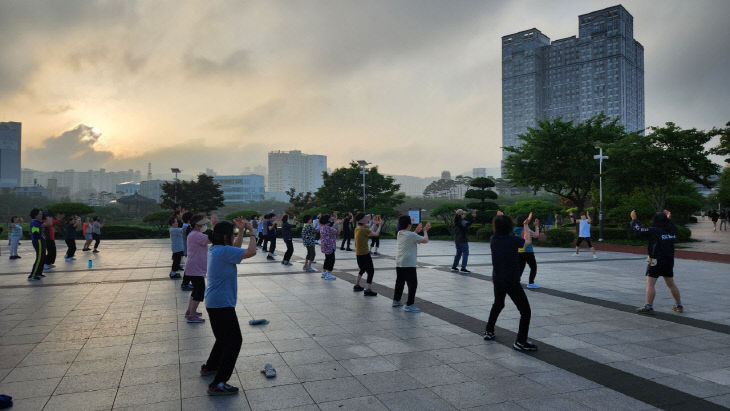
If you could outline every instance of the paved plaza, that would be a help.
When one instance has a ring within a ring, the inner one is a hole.
[[[639,316],[632,311],[644,302],[644,256],[599,250],[599,260],[592,260],[588,251],[574,258],[570,249],[536,247],[539,290],[527,290],[532,310],[530,337],[540,348],[536,353],[518,353],[511,348],[520,315],[510,300],[497,323],[497,341],[485,342],[480,336],[492,302],[491,263],[488,243],[471,243],[470,276],[450,272],[454,243],[437,240],[419,247],[417,306],[424,312],[412,314],[390,306],[395,279],[395,241],[382,239],[381,256],[374,259],[377,297],[366,297],[351,290],[357,270],[354,253],[337,250],[336,281],[323,281],[319,274],[300,271],[305,249],[296,241],[292,267],[268,261],[261,254],[239,265],[238,313],[243,335],[243,346],[230,384],[243,388],[235,397],[209,397],[205,391],[211,377],[201,377],[198,372],[214,342],[209,324],[186,324],[183,316],[190,293],[179,290],[180,280],[169,280],[170,250],[168,239],[103,241],[100,254],[78,253],[79,260],[68,264],[61,259],[44,280],[32,283],[25,281],[33,259],[29,240],[21,245],[21,260],[9,261],[5,252],[0,260],[2,291],[0,295],[0,393],[14,397],[14,410],[101,409],[184,410],[307,410],[596,409],[708,409],[730,407],[730,297],[730,264],[677,259],[675,271],[686,313],[673,313],[671,295],[662,283],[657,284],[656,316]],[[268,381],[260,372],[266,362],[274,364],[279,376]],[[248,319],[267,318],[269,325],[249,326]],[[93,269],[87,269],[87,258],[93,258]],[[66,247],[59,242],[61,256]]]

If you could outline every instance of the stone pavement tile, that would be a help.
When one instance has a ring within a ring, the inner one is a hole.
[[[180,378],[180,366],[177,364],[171,364],[169,365],[133,369],[129,368],[125,368],[120,382],[121,387],[156,383],[177,380]],[[199,370],[200,366],[199,365],[195,368]]]
[[[578,348],[569,350],[570,352],[603,364],[621,361],[627,361],[632,360],[632,358],[617,352],[598,346],[592,346],[588,348]],[[642,360],[633,360],[637,362]]]
[[[277,351],[270,341],[262,341],[260,342],[256,342],[246,343],[242,345],[240,353],[241,356],[248,356],[266,354],[278,352]]]
[[[449,366],[455,369],[473,380],[477,381],[477,382],[499,377],[503,377],[516,375],[516,373],[490,360],[482,360],[478,362],[470,362],[451,364]]]
[[[596,388],[600,388],[601,386],[591,381],[566,371],[562,370],[556,370],[554,371],[528,374],[522,375],[525,377],[533,381],[535,381],[557,393],[563,393]]]
[[[192,362],[201,364],[205,362],[209,356],[212,346],[208,347],[186,350],[180,350],[178,353],[179,357],[179,361],[181,364],[190,363]]]
[[[4,336],[0,337],[0,346],[10,345],[31,344],[38,343],[42,341],[46,338],[47,334],[43,333],[41,334],[31,334],[12,336]]]
[[[417,368],[440,365],[443,363],[439,359],[425,352],[414,352],[412,353],[404,353],[387,355],[381,356],[385,359],[395,365],[398,370],[403,370],[413,368]]]
[[[44,378],[61,377],[65,374],[71,364],[50,364],[46,365],[42,365],[23,367],[16,367],[1,381],[4,383],[23,381],[31,381]]]
[[[178,364],[180,361],[179,355],[177,351],[172,352],[156,353],[139,355],[137,356],[129,356],[125,368],[144,368],[174,364]]]
[[[702,398],[703,398],[730,393],[730,386],[717,384],[713,382],[700,378],[689,375],[677,375],[657,378],[653,381]]]
[[[19,399],[13,396],[13,406],[11,409],[14,411],[36,411],[41,410],[51,397],[49,396],[35,397],[31,398]]]
[[[365,357],[376,356],[379,354],[368,347],[364,345],[350,345],[346,346],[330,347],[325,350],[336,360],[343,360],[355,358],[360,358]]]
[[[246,411],[250,410],[245,394],[241,390],[237,395],[225,396],[212,396],[206,395],[182,399],[182,411],[232,411],[237,410]]]
[[[80,350],[74,349],[75,350],[70,350],[51,352],[32,352],[24,358],[22,362],[17,366],[20,367],[53,364],[71,364],[77,356]]]
[[[680,373],[674,370],[667,368],[661,363],[656,362],[654,359],[646,359],[642,360],[637,360],[625,361],[610,363],[607,365],[620,370],[625,371],[645,379],[654,379],[660,377],[674,375],[679,375]]]
[[[173,351],[177,351],[179,347],[178,341],[174,340],[170,341],[157,341],[153,342],[136,344],[132,344],[129,353],[130,356],[137,356],[147,354],[167,352]],[[184,348],[180,348],[181,350]]]
[[[466,408],[502,402],[513,398],[501,394],[503,393],[496,387],[490,390],[481,384],[473,382],[464,382],[462,383],[437,386],[431,388],[435,393],[453,405],[458,408]]]
[[[273,353],[271,354],[265,354],[245,357],[239,356],[236,363],[236,369],[239,371],[245,371],[254,370],[259,372],[267,362],[271,363],[275,366],[286,364],[281,355],[277,353]]]
[[[273,341],[272,343],[275,348],[277,352],[281,353],[286,352],[320,348],[320,344],[315,340],[311,338],[300,338],[302,339],[285,340],[281,340]],[[266,340],[266,336],[262,334],[264,339]],[[354,341],[351,343],[355,343]]]
[[[475,362],[483,359],[483,357],[465,348],[456,347],[458,348],[449,348],[427,351],[427,353],[435,357],[445,363]]]
[[[181,400],[173,400],[165,401],[149,404],[138,405],[125,407],[114,407],[113,410],[126,411],[181,411]]]
[[[136,343],[145,343],[157,341],[167,341],[174,340],[178,339],[178,331],[168,331],[166,332],[151,332],[142,334],[140,333],[135,334],[133,342]]]
[[[399,353],[413,352],[426,350],[414,344],[410,344],[407,340],[389,340],[387,341],[380,341],[373,343],[369,343],[368,346],[379,354],[384,355]]]
[[[634,410],[642,410],[655,409],[650,405],[625,395],[604,387],[568,393],[564,395],[572,399],[593,409],[601,411],[629,409]]]
[[[571,410],[578,410],[576,411],[584,410],[588,411],[592,409],[563,394],[559,395],[556,395],[539,398],[535,398],[523,400],[517,402],[520,406],[528,410],[533,411]]]
[[[301,384],[288,385],[251,390],[246,392],[246,396],[253,411],[260,411],[280,409],[290,407],[288,408],[304,405],[313,404],[312,399],[305,389]]]
[[[212,348],[215,342],[215,338],[212,336],[208,336],[204,337],[200,337],[180,339],[177,344],[178,348],[176,349],[184,350],[191,349],[208,348],[208,349]],[[246,341],[244,336],[244,338],[244,344]],[[148,344],[154,344],[153,342]]]
[[[555,336],[553,337],[540,338],[540,342],[551,345],[564,350],[570,350],[580,348],[590,348],[595,346],[575,338],[567,336]]]
[[[464,409],[470,411],[522,411],[526,409],[513,402],[507,401],[499,403],[495,404],[492,404],[475,407]]]
[[[10,368],[6,368],[4,369],[0,369],[0,381],[1,381],[14,369]]]
[[[90,348],[105,347],[121,345],[131,345],[134,338],[134,335],[122,335],[124,336],[103,337],[89,338],[83,348]]]
[[[323,411],[355,410],[362,411],[387,411],[387,409],[375,396],[364,396],[366,397],[352,398],[343,400],[320,403],[318,404],[319,408]]]
[[[494,359],[494,362],[519,374],[525,374],[539,372],[544,372],[557,370],[559,368],[532,357],[528,354],[511,350],[510,354]]]
[[[350,372],[338,362],[334,361],[330,361],[312,364],[307,364],[291,367],[293,373],[297,376],[300,381],[313,381],[330,379],[351,376]]]
[[[663,352],[649,347],[643,344],[637,344],[623,343],[625,344],[608,345],[601,347],[613,351],[634,359],[659,357],[667,355]]]
[[[110,358],[110,359],[126,357],[129,352],[129,346],[123,345],[116,345],[118,346],[100,347],[89,348],[85,347],[80,351],[76,361],[85,361],[100,360]]]
[[[705,398],[707,400],[725,407],[730,409],[730,394],[725,395]]]
[[[469,381],[469,378],[448,365],[441,365],[437,366],[408,369],[404,371],[427,387],[431,387],[441,385],[451,384]]]
[[[694,376],[714,382],[721,385],[730,386],[730,368],[723,368],[725,369],[720,369],[708,371],[701,371],[692,373]]]
[[[52,352],[67,351],[74,350],[78,351],[88,342],[85,340],[74,340],[76,341],[60,342],[46,342],[35,345],[32,351],[35,353],[43,353]],[[0,358],[2,355],[2,347],[0,347]]]
[[[399,391],[411,390],[425,387],[422,384],[406,373],[402,371],[392,371],[390,372],[377,373],[355,376],[371,393],[376,394]]]
[[[352,375],[358,375],[374,373],[378,372],[395,371],[396,367],[382,357],[378,356],[379,357],[370,357],[341,360],[338,362],[344,366]]]
[[[108,372],[88,374],[76,376],[67,376],[63,378],[53,394],[55,395],[66,394],[71,393],[109,389],[118,387],[122,374],[122,370]]]
[[[246,390],[269,387],[280,385],[286,385],[300,382],[300,381],[291,369],[285,365],[275,366],[277,373],[276,377],[272,378],[266,378],[264,374],[256,370],[242,371],[237,374],[241,383],[241,387]]]
[[[114,407],[121,407],[139,405],[151,404],[159,402],[175,400],[180,400],[180,384],[179,380],[168,381],[134,386],[120,387],[117,393],[116,399],[114,403]]]
[[[334,359],[327,351],[322,348],[317,348],[313,349],[303,350],[282,353],[281,355],[288,365],[291,366],[329,361]]]
[[[68,410],[72,411],[81,410],[107,410],[112,407],[116,394],[116,388],[103,390],[72,393],[52,396],[44,408],[44,410]]]
[[[392,410],[413,411],[420,411],[427,410],[431,411],[444,410],[454,410],[454,407],[433,392],[428,389],[418,389],[416,390],[402,391],[377,395],[377,398],[387,407]]]
[[[61,379],[60,376],[56,378],[50,378],[34,380],[32,384],[23,381],[3,383],[0,383],[0,393],[9,395],[15,399],[22,399],[26,398],[50,396],[54,391]]]
[[[355,377],[343,377],[330,380],[326,380],[306,382],[302,384],[312,398],[317,403],[365,396],[371,394]]]
[[[347,333],[348,334],[343,334],[324,336],[320,336],[314,337],[314,341],[316,341],[320,346],[325,347],[331,347],[349,345],[364,343],[364,340],[356,339],[354,335]],[[278,345],[275,341],[273,345]]]
[[[73,362],[65,375],[79,375],[102,372],[105,372],[124,369],[126,361],[126,357],[121,358],[112,358],[100,360],[86,361],[77,361]]]

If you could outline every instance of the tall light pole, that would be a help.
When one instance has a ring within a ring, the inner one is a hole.
[[[175,194],[174,199],[175,205],[177,205],[177,198],[178,180],[178,174],[182,172],[181,171],[179,168],[171,168],[171,172],[175,174]]]
[[[602,201],[603,201],[602,192],[602,161],[610,158],[607,156],[603,156],[603,152],[601,147],[599,147],[599,154],[592,157],[599,160],[599,207],[599,241],[603,242],[603,237],[604,215]]]
[[[370,163],[364,160],[358,160],[357,162],[362,168],[363,169],[359,172],[362,174],[362,181],[363,197],[362,202],[363,200],[363,208],[362,210],[363,214],[365,212],[366,202],[366,190],[365,177],[368,173],[366,170],[366,166],[372,163]]]

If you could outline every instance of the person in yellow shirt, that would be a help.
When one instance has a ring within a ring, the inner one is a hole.
[[[372,282],[374,274],[374,267],[368,246],[368,241],[370,237],[379,237],[382,226],[382,221],[377,217],[373,220],[374,224],[374,231],[369,228],[368,225],[371,216],[363,213],[359,213],[354,217],[357,224],[354,233],[355,247],[355,251],[357,263],[360,270],[355,284],[353,288],[355,292],[364,291],[364,296],[377,296],[377,292],[372,290]],[[367,272],[366,288],[363,288],[360,284],[364,272]]]

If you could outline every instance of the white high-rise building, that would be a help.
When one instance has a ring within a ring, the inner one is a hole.
[[[315,192],[323,183],[322,173],[327,171],[327,157],[323,155],[316,155],[304,154],[300,151],[296,150],[290,151],[277,151],[269,152],[268,157],[268,192],[285,192],[292,188],[299,192]]]
[[[21,184],[21,123],[17,122],[0,122],[0,187],[9,188],[19,187]]]

